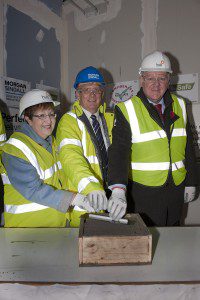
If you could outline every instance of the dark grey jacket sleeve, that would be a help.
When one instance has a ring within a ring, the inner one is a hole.
[[[112,132],[112,143],[108,150],[108,156],[109,160],[108,169],[108,185],[118,184],[122,184],[127,185],[128,181],[128,174],[130,166],[131,148],[131,136],[132,138],[130,126],[128,122],[118,107],[115,107],[115,121],[114,126]]]

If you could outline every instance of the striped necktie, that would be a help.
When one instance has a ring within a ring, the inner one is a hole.
[[[156,104],[154,105],[159,114],[159,116],[160,116],[162,121],[164,121],[164,116],[162,112],[162,104]]]
[[[98,121],[95,115],[91,115],[93,129],[95,133],[98,143],[101,152],[104,168],[105,168],[104,177],[105,178],[107,177],[108,159],[108,157],[104,141],[102,133],[99,122]]]

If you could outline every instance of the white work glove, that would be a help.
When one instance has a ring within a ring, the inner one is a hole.
[[[100,211],[101,210],[106,210],[107,208],[107,198],[105,192],[101,190],[97,190],[95,191],[94,191],[88,194],[87,197],[89,201],[90,206],[92,206],[96,212]]]
[[[113,188],[112,194],[109,200],[108,201],[108,205],[107,209],[109,213],[110,211],[109,215],[113,220],[117,221],[122,218],[125,214],[126,213],[127,203],[126,199],[125,190],[124,190],[120,188],[115,188],[114,190]]]
[[[186,187],[185,186],[184,197],[184,203],[187,203],[193,201],[195,197],[196,193],[196,187],[190,186]]]
[[[73,206],[77,206],[82,209],[86,210],[88,212],[95,212],[94,208],[90,206],[88,198],[85,195],[77,194],[76,195],[72,201],[71,204]]]

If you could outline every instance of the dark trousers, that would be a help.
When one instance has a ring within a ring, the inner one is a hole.
[[[135,183],[131,181],[128,186],[127,195],[127,203],[128,201],[127,212],[130,213],[139,213],[142,218],[147,226],[175,226],[180,224],[180,220],[181,218],[184,201],[184,189],[185,187],[183,183],[176,187],[172,181],[161,187],[151,187],[145,186]]]

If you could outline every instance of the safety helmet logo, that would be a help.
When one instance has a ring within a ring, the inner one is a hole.
[[[88,79],[95,79],[99,80],[99,75],[97,74],[88,74]]]
[[[162,61],[161,59],[160,63],[156,63],[156,66],[161,67],[162,67],[162,66],[164,63],[163,59]]]
[[[52,101],[52,99],[48,94],[44,96],[42,96],[42,98],[43,100]]]

